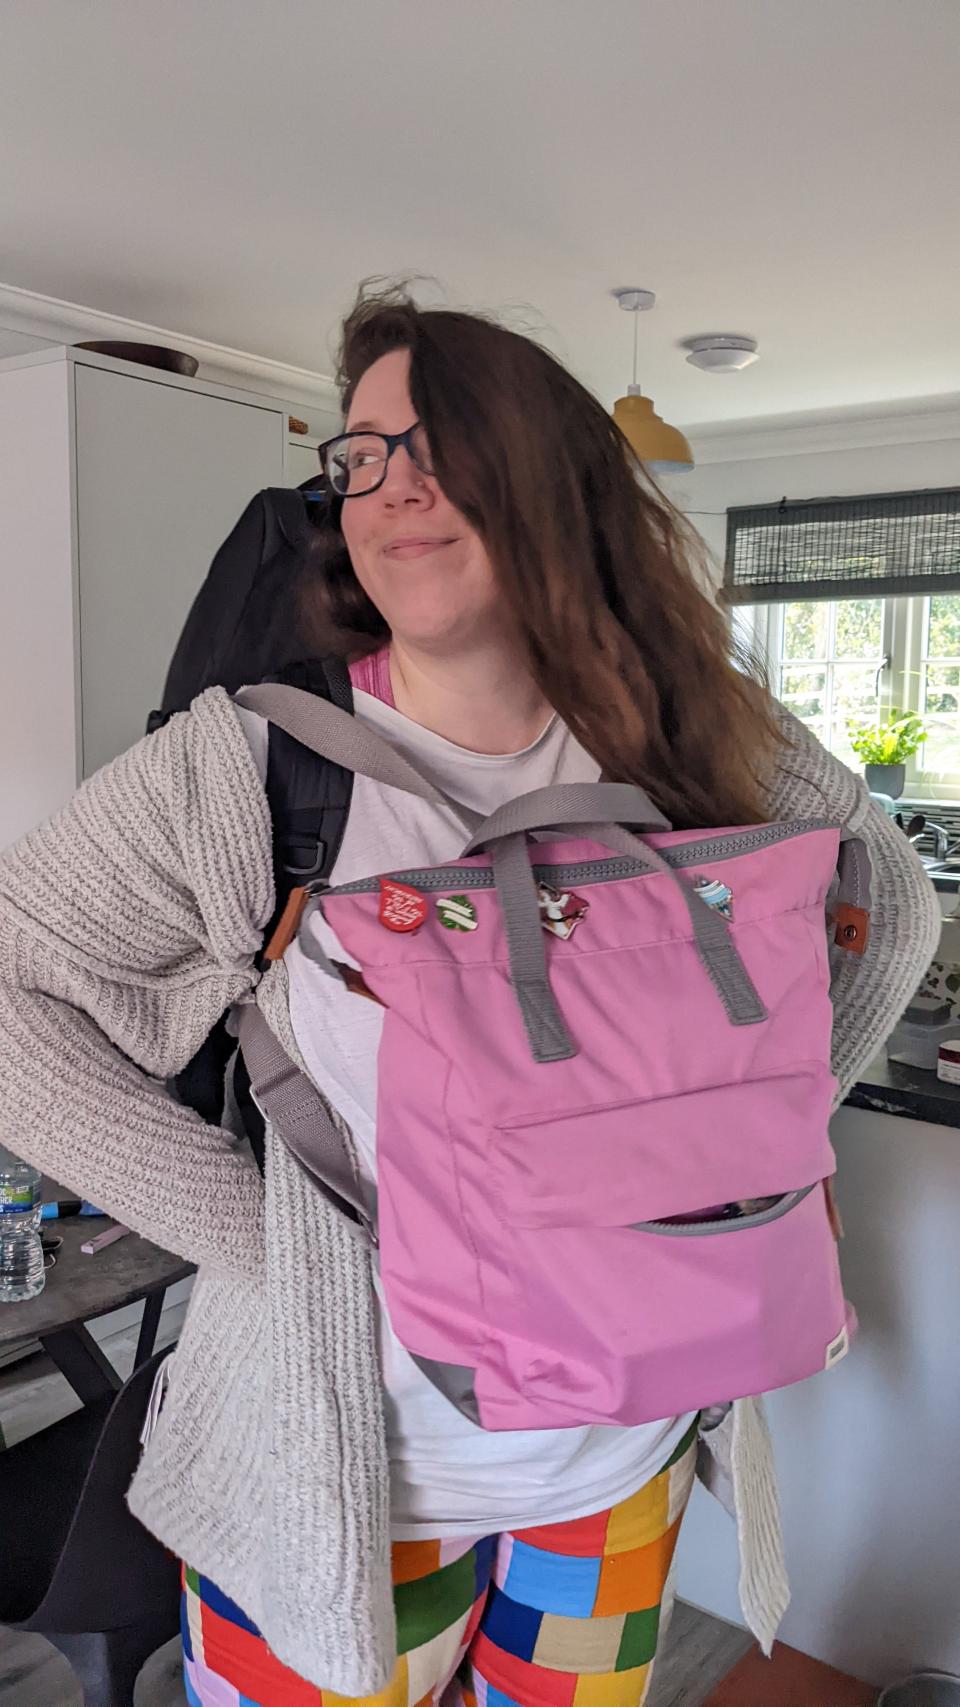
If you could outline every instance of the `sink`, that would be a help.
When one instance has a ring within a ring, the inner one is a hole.
[[[960,858],[953,856],[946,860],[939,860],[929,856],[919,856],[935,890],[942,894],[956,896],[960,893]]]

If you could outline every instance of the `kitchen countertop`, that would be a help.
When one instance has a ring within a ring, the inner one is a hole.
[[[864,1069],[859,1080],[847,1097],[845,1106],[898,1115],[927,1122],[960,1128],[960,1085],[939,1081],[935,1072],[890,1061],[882,1053]]]

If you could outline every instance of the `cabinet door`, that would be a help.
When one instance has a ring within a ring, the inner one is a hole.
[[[316,447],[290,439],[287,450],[287,485],[298,486],[318,476],[321,471]]]
[[[252,497],[264,486],[282,484],[286,416],[281,411],[92,367],[76,367],[79,599],[83,774],[88,775],[141,737],[150,711],[158,705],[171,655],[194,597],[217,550]]]

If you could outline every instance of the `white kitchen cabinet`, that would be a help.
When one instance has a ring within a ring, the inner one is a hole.
[[[317,450],[320,440],[314,437],[309,438],[297,436],[290,438],[288,445],[288,483],[292,485],[300,485],[320,475],[320,466]],[[338,425],[331,424],[329,437],[338,430]]]
[[[58,347],[0,362],[0,844],[6,845],[66,801],[79,780],[140,738],[149,712],[158,702],[172,651],[188,609],[216,551],[251,498],[264,486],[294,483],[297,473],[287,468],[287,405],[280,400],[191,380],[78,350]]]
[[[841,1254],[845,1291],[858,1312],[861,1327],[848,1355],[828,1373],[778,1391],[767,1399],[776,1456],[792,1600],[779,1633],[781,1641],[877,1686],[921,1668],[960,1672],[960,1535],[957,1524],[957,1418],[960,1413],[960,1359],[957,1354],[957,1302],[960,1297],[960,1158],[958,1129],[845,1105],[833,1116],[831,1135],[838,1158],[838,1200],[845,1233]],[[678,1590],[681,1597],[722,1618],[740,1622],[736,1528],[717,1503],[699,1487],[679,1533]]]

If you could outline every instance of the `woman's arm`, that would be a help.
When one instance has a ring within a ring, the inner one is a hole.
[[[834,987],[833,1069],[839,1081],[838,1104],[847,1094],[864,1068],[890,1034],[935,956],[942,924],[939,900],[916,852],[900,829],[870,798],[865,782],[824,749],[820,742],[783,707],[776,710],[786,741],[769,788],[770,817],[781,819],[818,815],[844,824],[863,840],[871,862],[871,914],[868,946],[863,956],[843,955]]]
[[[211,689],[180,715],[85,782],[62,811],[0,856],[0,1136],[15,1152],[145,1235],[188,1258],[256,1274],[262,1267],[262,1182],[255,1168],[232,1148],[231,1136],[175,1102],[159,1082],[184,1067],[224,1009],[256,984],[254,958],[274,903],[269,814],[253,758],[230,700],[221,689]]]

